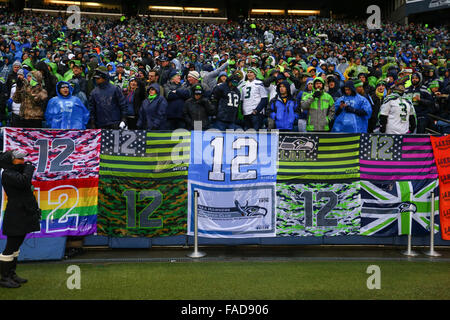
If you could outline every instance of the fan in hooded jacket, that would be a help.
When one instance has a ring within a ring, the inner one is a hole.
[[[61,81],[56,84],[56,90],[57,96],[52,98],[48,103],[45,113],[45,119],[49,128],[58,129],[85,129],[89,121],[90,115],[89,111],[78,97],[72,95],[74,88],[67,82]]]
[[[277,85],[277,94],[270,102],[270,117],[275,121],[275,125],[276,129],[288,131],[292,131],[299,117],[296,111],[297,109],[297,104],[296,100],[292,98],[289,88],[289,84],[286,80]]]
[[[137,129],[156,130],[166,130],[166,120],[168,104],[166,99],[160,95],[160,86],[155,83],[150,85],[148,98],[144,100],[141,107],[140,107],[138,116],[137,125]]]
[[[331,95],[324,91],[325,81],[320,77],[318,77],[313,80],[313,91],[310,93],[303,94],[300,106],[302,110],[297,110],[300,114],[303,110],[307,110],[307,123],[306,130],[309,132],[326,131],[330,131],[330,124],[333,120],[335,114],[333,106],[334,100]]]
[[[337,116],[333,125],[332,132],[362,133],[367,133],[368,127],[368,121],[371,117],[372,111],[370,104],[367,99],[358,94],[354,86],[353,81],[347,81],[344,86],[344,95],[336,101],[334,105]]]

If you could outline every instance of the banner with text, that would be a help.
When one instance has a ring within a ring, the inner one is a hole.
[[[191,141],[191,155],[189,167],[189,179],[188,234],[193,236],[194,228],[194,196],[198,193],[198,231],[200,236],[209,237],[238,238],[261,237],[272,237],[276,235],[275,217],[276,207],[276,168],[278,145],[278,138],[277,133],[232,131],[227,133],[211,130],[203,132],[193,130]]]
[[[443,137],[431,137],[431,140],[434,152],[435,159],[439,175],[440,189],[440,213],[441,235],[442,239],[446,240],[450,240],[450,136],[445,136]]]

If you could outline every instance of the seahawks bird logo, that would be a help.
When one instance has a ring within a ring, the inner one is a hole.
[[[312,151],[315,147],[315,143],[314,141],[304,137],[300,138],[291,137],[285,136],[287,137],[284,137],[280,144],[279,149],[285,150],[306,151]]]
[[[398,208],[399,212],[400,213],[405,212],[409,212],[413,213],[413,214],[417,212],[417,206],[415,204],[408,202],[404,202],[400,204]]]
[[[267,209],[262,207],[256,206],[249,206],[248,204],[248,200],[245,206],[242,206],[240,205],[238,200],[235,200],[235,204],[237,209],[241,214],[243,216],[266,216],[267,212]]]

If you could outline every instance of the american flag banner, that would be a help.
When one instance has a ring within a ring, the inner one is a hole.
[[[318,182],[333,183],[351,182],[359,180],[360,175],[359,170],[360,134],[310,134],[280,133],[279,138],[278,161],[277,181],[280,182],[292,181],[304,183],[314,183]]]
[[[410,180],[437,179],[438,175],[431,143],[429,136],[425,136],[391,135],[361,134],[360,157],[360,164],[361,180],[395,181],[400,180]]]
[[[186,233],[187,213],[187,178],[190,155],[190,146],[191,132],[184,130],[169,132],[158,132],[139,130],[102,130],[102,145],[100,157],[99,201],[98,220],[98,234],[115,237],[145,237],[182,235]]]
[[[187,169],[189,164],[190,148],[190,131],[176,132],[154,132],[139,130],[102,130],[102,144],[100,168],[100,177],[130,178],[143,179],[187,178]]]

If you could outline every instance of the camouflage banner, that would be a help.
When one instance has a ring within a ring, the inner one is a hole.
[[[358,235],[360,227],[360,219],[361,203],[359,197],[360,184],[358,182],[347,184],[335,184],[319,183],[297,184],[277,183],[277,236],[329,236]]]
[[[186,234],[187,222],[187,179],[166,180],[109,178],[101,177],[99,184],[99,206],[97,231],[99,235],[122,237],[139,237],[172,236]]]

